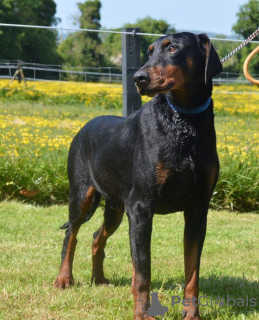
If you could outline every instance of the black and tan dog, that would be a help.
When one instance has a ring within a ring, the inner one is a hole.
[[[218,177],[219,165],[216,147],[216,138],[214,126],[213,103],[211,99],[212,89],[212,77],[223,71],[218,56],[207,36],[203,34],[180,33],[159,38],[149,48],[149,61],[133,76],[139,93],[155,97],[138,111],[127,118],[112,116],[101,116],[90,121],[81,129],[72,142],[68,159],[68,171],[70,186],[69,221],[64,226],[67,230],[63,245],[61,269],[54,285],[63,289],[73,283],[72,267],[77,238],[77,234],[82,223],[89,221],[96,209],[102,195],[106,201],[103,224],[94,234],[94,240],[92,246],[92,280],[97,284],[108,284],[103,271],[104,250],[108,237],[112,235],[120,224],[125,210],[129,219],[131,253],[133,262],[132,290],[135,302],[134,320],[139,320],[144,317],[150,320],[155,318],[145,315],[149,304],[149,294],[151,282],[151,258],[150,247],[153,217],[155,213],[162,214],[183,211],[185,220],[184,243],[185,281],[184,298],[198,299],[200,258],[205,237],[208,206]],[[184,309],[183,314],[186,319],[200,319],[197,303],[192,303]]]

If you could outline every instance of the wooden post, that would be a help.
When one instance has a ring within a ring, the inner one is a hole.
[[[9,85],[11,84],[17,75],[18,75],[18,81],[20,84],[22,79],[25,85],[25,87],[27,87],[26,80],[24,76],[23,69],[22,69],[20,61],[18,59],[17,68],[17,69],[14,74],[9,83]]]
[[[136,71],[141,67],[140,54],[140,37],[136,33],[140,32],[140,28],[126,28],[121,31],[128,32],[132,32],[132,34],[122,34],[122,71],[123,93],[123,116],[127,117],[133,112],[137,110],[141,107],[142,103],[141,102],[141,98],[137,91],[136,87],[134,83],[133,77]]]

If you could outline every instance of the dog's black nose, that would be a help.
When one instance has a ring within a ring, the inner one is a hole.
[[[149,75],[146,71],[142,70],[140,70],[136,72],[133,78],[135,82],[138,87],[143,87],[141,88],[148,86],[149,82],[150,84],[150,79]]]

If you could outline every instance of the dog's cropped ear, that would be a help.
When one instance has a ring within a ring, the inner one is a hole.
[[[223,68],[217,53],[214,48],[209,38],[206,34],[199,34],[198,36],[200,43],[200,47],[203,53],[204,53],[206,57],[205,62],[205,82],[207,85],[208,81],[208,80],[222,72]]]

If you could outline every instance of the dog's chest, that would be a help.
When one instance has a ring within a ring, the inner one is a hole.
[[[191,156],[186,157],[180,160],[176,158],[172,159],[171,164],[168,159],[166,160],[161,160],[156,164],[155,177],[157,187],[159,191],[163,190],[167,190],[172,191],[176,194],[185,193],[193,184],[197,170],[199,165],[198,160],[198,156],[196,160]]]
[[[196,128],[189,126],[184,126],[181,128],[172,125],[166,134],[161,135],[162,137],[159,142],[158,156],[158,160],[155,166],[155,175],[156,187],[158,198],[158,211],[165,212],[169,211],[182,210],[184,204],[192,195],[195,188],[195,179],[197,171],[200,170],[201,165],[200,161],[201,157],[201,145],[199,133],[198,134]]]
[[[156,184],[155,188],[157,197],[157,213],[164,213],[173,212],[181,210],[184,210],[185,203],[189,201],[194,195],[195,185],[196,168],[196,164],[192,162],[192,165],[189,165],[187,160],[186,165],[182,165],[180,171],[179,168],[167,165],[161,161],[157,163],[156,170],[155,178]]]
[[[164,181],[175,176],[175,173],[182,173],[186,171],[190,171],[194,172],[195,168],[199,162],[201,150],[204,138],[197,128],[183,121],[181,122],[174,121],[169,123],[164,122],[157,139],[157,144],[158,148],[157,152],[158,156],[158,161],[156,167],[156,172],[159,180]]]

